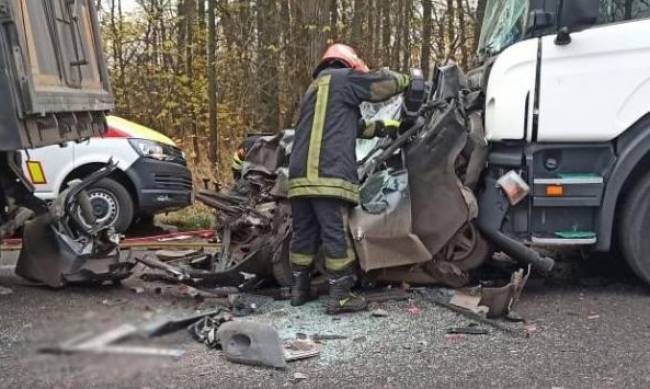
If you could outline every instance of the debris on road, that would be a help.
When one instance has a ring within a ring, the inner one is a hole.
[[[314,334],[310,337],[316,342],[321,342],[331,340],[342,340],[347,339],[347,336],[342,335],[330,334]]]
[[[217,331],[216,337],[227,359],[233,362],[251,365],[258,365],[284,369],[287,365],[284,348],[277,332],[271,325],[263,323],[245,320],[239,321],[231,321],[221,324]]]
[[[460,334],[475,335],[479,335],[490,334],[487,328],[480,327],[478,323],[470,323],[469,325],[462,327],[457,327],[451,328],[447,330],[447,334]]]
[[[200,319],[190,326],[188,329],[195,339],[200,342],[211,348],[219,348],[219,343],[217,337],[217,331],[221,325],[232,320],[232,315],[227,311],[221,311],[221,310],[212,315],[208,315]]]
[[[449,333],[445,335],[445,339],[452,342],[460,340],[464,338],[465,336],[465,334],[457,333]]]
[[[421,314],[422,310],[418,307],[416,306],[412,306],[407,309],[407,310],[409,314],[413,315],[417,315]]]
[[[147,356],[162,356],[178,358],[184,354],[184,350],[138,346],[114,344],[138,333],[138,328],[130,324],[124,324],[105,332],[95,335],[86,333],[66,341],[56,346],[43,348],[39,351],[46,353],[62,354],[83,353],[108,354],[134,355]]]
[[[158,319],[144,326],[142,332],[148,337],[155,337],[165,335],[187,327],[192,324],[200,322],[203,318],[213,318],[218,315],[221,314],[227,315],[227,311],[223,308],[217,308],[211,310],[178,317],[169,317]]]
[[[309,338],[305,339],[299,338],[295,340],[288,343],[284,345],[285,358],[287,362],[290,362],[303,359],[311,358],[319,355],[321,351],[319,345],[315,343],[315,341]]]
[[[0,287],[0,295],[8,295],[13,293],[13,290],[9,288],[4,287]]]
[[[304,374],[299,372],[295,372],[293,376],[292,382],[297,383],[304,380],[309,379],[307,378],[309,377]]]
[[[533,324],[529,324],[524,327],[525,335],[527,337],[533,336],[532,335],[540,332],[541,331],[539,327],[537,325]]]
[[[518,328],[512,327],[493,319],[488,318],[484,316],[460,307],[448,303],[445,298],[441,298],[441,290],[433,290],[425,288],[418,288],[417,291],[426,299],[437,305],[441,306],[464,316],[472,320],[489,325],[501,331],[514,336],[526,336],[525,332]],[[444,292],[449,290],[443,289]]]
[[[379,317],[381,318],[386,317],[388,316],[388,312],[386,310],[378,308],[379,309],[373,309],[375,310],[371,311],[371,316],[375,317]]]

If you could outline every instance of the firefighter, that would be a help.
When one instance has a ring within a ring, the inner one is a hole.
[[[252,147],[255,143],[261,136],[255,135],[249,135],[241,142],[238,148],[233,155],[232,160],[231,168],[232,170],[233,178],[235,181],[239,180],[242,176],[245,158]]]
[[[301,305],[310,300],[311,272],[317,253],[322,252],[329,279],[329,296],[327,304],[327,314],[364,310],[367,306],[365,299],[352,293],[351,289],[356,283],[356,258],[348,228],[348,216],[351,207],[359,202],[359,192],[355,146],[357,137],[369,138],[395,134],[400,122],[392,121],[367,123],[361,120],[359,106],[362,101],[380,102],[406,90],[410,83],[409,76],[387,71],[370,72],[368,68],[351,47],[341,44],[334,44],[327,49],[313,74],[314,80],[306,92],[301,106],[290,163],[289,195],[293,218],[293,234],[290,251],[294,282],[291,304],[295,306]]]

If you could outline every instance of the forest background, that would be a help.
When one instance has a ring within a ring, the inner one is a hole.
[[[473,63],[486,0],[96,0],[103,29],[105,54],[109,65],[116,105],[116,114],[151,127],[173,138],[186,152],[197,185],[205,178],[225,183],[229,182],[231,157],[239,143],[249,133],[272,133],[292,126],[301,97],[311,80],[311,72],[328,44],[339,42],[354,46],[371,68],[386,67],[405,72],[411,67],[420,67],[427,76],[433,66],[453,60],[466,69]]]

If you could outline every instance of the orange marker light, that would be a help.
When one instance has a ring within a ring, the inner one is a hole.
[[[559,185],[548,185],[546,188],[546,195],[550,197],[560,197],[564,195],[564,187]]]

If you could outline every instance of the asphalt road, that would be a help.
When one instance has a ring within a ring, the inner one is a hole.
[[[135,293],[128,287],[140,284],[137,279],[128,280],[124,287],[74,287],[56,291],[22,285],[6,263],[0,271],[0,287],[12,289],[12,293],[0,296],[0,388],[250,388],[254,387],[393,388],[505,388],[595,388],[650,387],[650,295],[647,288],[626,276],[613,275],[618,268],[614,266],[583,278],[581,283],[562,281],[550,282],[533,281],[527,286],[517,311],[526,318],[528,329],[536,328],[527,339],[492,330],[489,334],[449,338],[446,329],[468,324],[468,320],[415,296],[412,300],[381,304],[390,314],[384,318],[371,317],[368,313],[352,314],[335,319],[323,314],[318,302],[296,309],[283,302],[275,302],[262,307],[262,313],[245,319],[271,322],[285,339],[292,338],[297,332],[345,335],[346,339],[325,342],[320,357],[293,363],[285,371],[231,364],[220,353],[196,342],[184,330],[152,341],[135,341],[139,344],[179,348],[187,352],[179,359],[124,356],[54,355],[40,354],[38,350],[84,332],[111,328],[125,322],[141,323],[171,312],[185,312],[210,307],[209,300],[201,303],[175,293],[175,288],[164,288],[160,295],[149,284],[143,293]],[[296,373],[303,374],[307,379],[295,382]]]

